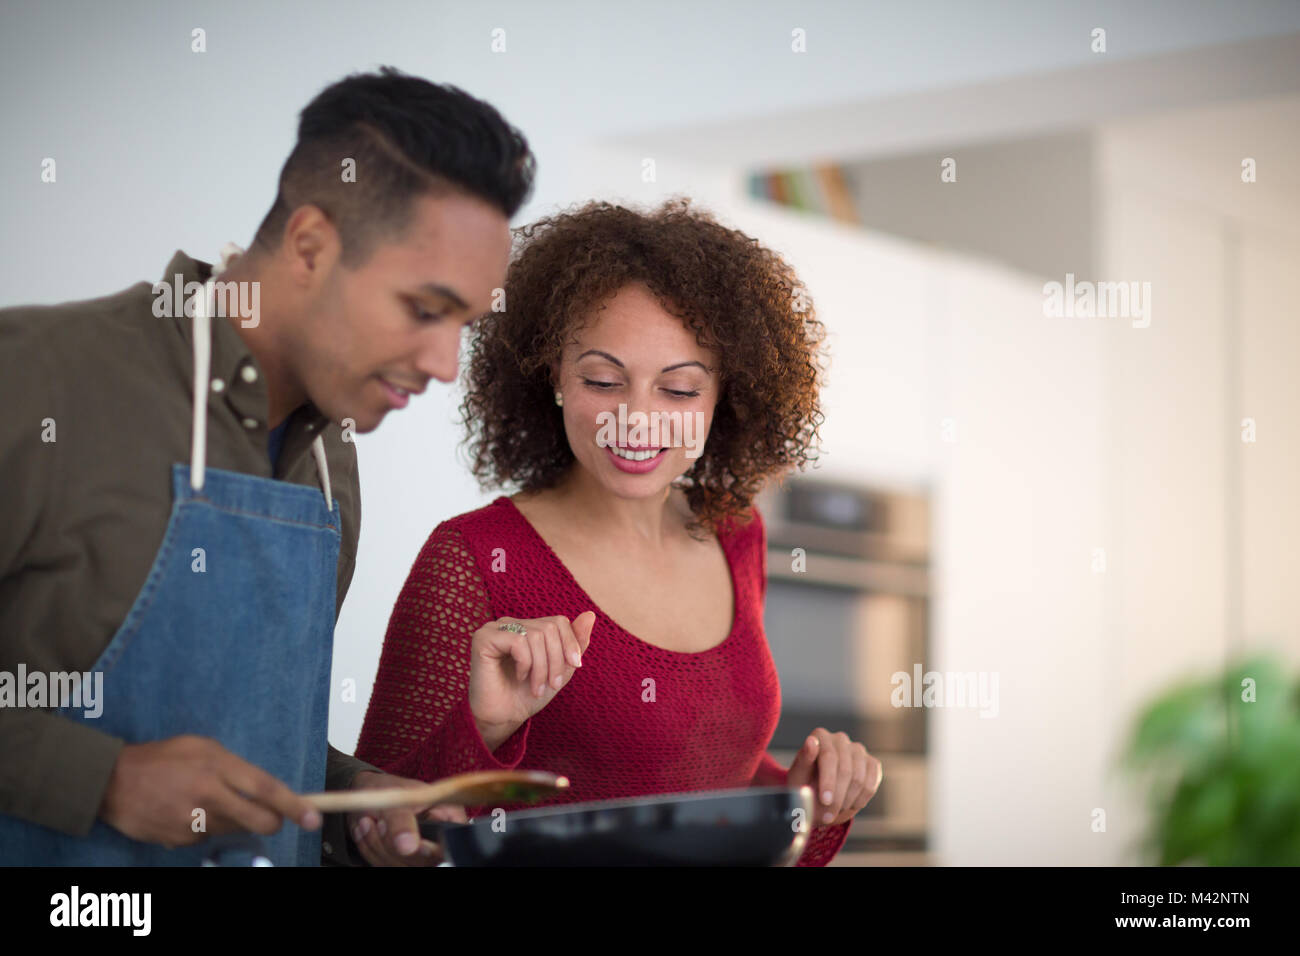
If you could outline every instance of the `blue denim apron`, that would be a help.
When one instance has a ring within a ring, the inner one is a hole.
[[[332,508],[323,444],[318,436],[312,447],[324,490],[205,467],[206,403],[209,386],[211,279],[195,309],[195,424],[190,467],[174,463],[170,476],[173,505],[162,544],[134,606],[91,670],[103,673],[103,713],[96,719],[65,707],[62,715],[135,744],[186,734],[207,736],[302,793],[324,790],[330,669],[336,605],[336,577],[340,538],[338,511]],[[87,837],[73,836],[0,814],[0,856],[7,865],[196,865],[232,848],[245,850],[243,863],[260,854],[275,865],[319,865],[320,831],[307,832],[288,821],[271,837],[215,837],[193,846],[171,849],[132,840],[99,820]]]

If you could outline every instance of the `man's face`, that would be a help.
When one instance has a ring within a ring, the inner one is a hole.
[[[290,360],[306,395],[327,418],[339,424],[350,418],[357,432],[373,431],[388,412],[406,406],[411,394],[422,392],[431,378],[448,384],[456,379],[462,330],[475,318],[491,308],[494,290],[503,286],[511,245],[509,223],[502,212],[480,198],[451,195],[418,199],[411,227],[401,240],[380,245],[363,265],[352,271],[335,261],[297,327]]]

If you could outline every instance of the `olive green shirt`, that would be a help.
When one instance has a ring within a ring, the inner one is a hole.
[[[0,671],[88,672],[124,621],[151,569],[172,510],[171,465],[190,462],[193,406],[192,319],[155,316],[153,282],[140,282],[116,294],[87,301],[0,309]],[[310,443],[322,434],[334,498],[340,511],[342,536],[337,573],[337,601],[340,608],[353,574],[361,507],[355,446],[309,404],[291,414],[274,475],[268,452],[268,392],[260,368],[233,324],[238,319],[212,319],[211,388],[208,398],[207,467],[320,487]],[[45,709],[0,707],[0,812],[78,836],[90,832],[123,740]],[[326,787],[345,789],[358,771],[374,767],[329,747]],[[177,250],[160,281],[205,281],[212,267]],[[327,860],[349,862],[339,815],[328,815],[324,837]]]

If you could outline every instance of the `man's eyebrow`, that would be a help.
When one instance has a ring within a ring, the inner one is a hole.
[[[591,349],[581,354],[575,361],[579,361],[584,358],[590,355],[597,355],[606,359],[621,368],[625,367],[621,361],[609,353],[595,349]],[[674,364],[661,369],[661,373],[693,365],[698,366],[707,372],[709,368],[699,361],[692,360]]]
[[[468,309],[468,304],[464,301],[462,297],[449,287],[436,283],[427,283],[420,286],[417,291],[426,294],[440,296],[448,300],[463,310]]]

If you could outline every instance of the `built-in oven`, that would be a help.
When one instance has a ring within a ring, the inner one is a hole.
[[[900,674],[912,675],[927,659],[930,613],[930,511],[928,494],[795,477],[764,492],[758,500],[768,531],[768,584],[765,617],[766,634],[781,681],[782,715],[771,745],[773,756],[787,766],[810,730],[818,726],[847,733],[883,762],[882,786],[852,826],[846,852],[891,851],[896,857],[928,850],[926,709],[899,705]]]

